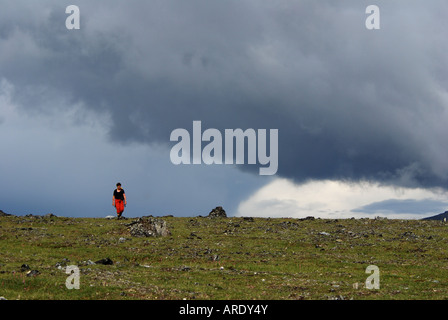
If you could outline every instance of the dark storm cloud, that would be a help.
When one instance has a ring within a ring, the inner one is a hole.
[[[190,0],[186,1],[79,1],[74,2],[44,1],[3,13],[0,28],[0,75],[16,87],[15,101],[31,112],[48,112],[61,99],[83,104],[86,108],[111,116],[110,137],[115,142],[169,143],[170,132],[177,127],[191,130],[192,120],[201,120],[204,128],[279,128],[279,175],[298,180],[331,178],[352,180],[367,179],[409,186],[448,186],[446,141],[447,133],[447,96],[446,20],[442,13],[448,10],[447,1],[404,1],[400,2],[376,1],[381,11],[381,29],[370,31],[364,28],[366,1],[208,1]],[[78,4],[81,10],[81,30],[65,30],[65,5]]]

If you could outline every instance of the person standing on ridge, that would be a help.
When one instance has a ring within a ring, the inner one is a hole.
[[[121,184],[119,181],[116,185],[117,188],[115,189],[113,194],[112,205],[116,208],[117,212],[117,219],[120,219],[125,207],[127,203],[125,192],[123,188],[122,189]]]

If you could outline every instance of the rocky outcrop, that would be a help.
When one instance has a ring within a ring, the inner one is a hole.
[[[218,206],[209,213],[208,217],[211,218],[226,218],[227,216],[225,210],[220,206]]]
[[[167,236],[172,235],[167,226],[165,221],[161,219],[152,217],[141,217],[135,221],[128,224],[127,225],[130,229],[131,236],[138,237],[148,237]]]

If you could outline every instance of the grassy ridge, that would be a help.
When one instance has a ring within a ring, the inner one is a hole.
[[[156,238],[138,238],[130,236],[127,225],[131,220],[111,220],[94,218],[32,217],[0,216],[0,295],[9,299],[294,299],[446,299],[448,295],[448,246],[447,225],[438,221],[371,219],[305,219],[224,218],[212,219],[201,217],[188,218],[164,217],[173,236]],[[65,265],[77,265],[80,269],[80,289],[67,290],[65,283],[68,276],[65,272]],[[380,289],[368,289],[363,286],[368,276],[365,272],[368,265],[376,265],[380,271]],[[20,271],[23,263],[40,273],[34,276],[27,276],[27,271]],[[113,265],[90,264],[104,258],[111,258]]]

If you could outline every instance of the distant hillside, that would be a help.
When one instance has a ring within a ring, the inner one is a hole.
[[[448,219],[448,211],[444,211],[446,212],[433,216],[424,218],[421,220],[444,220],[445,218]]]
[[[9,216],[11,215],[4,212],[5,211],[0,210],[0,217],[3,216]]]

